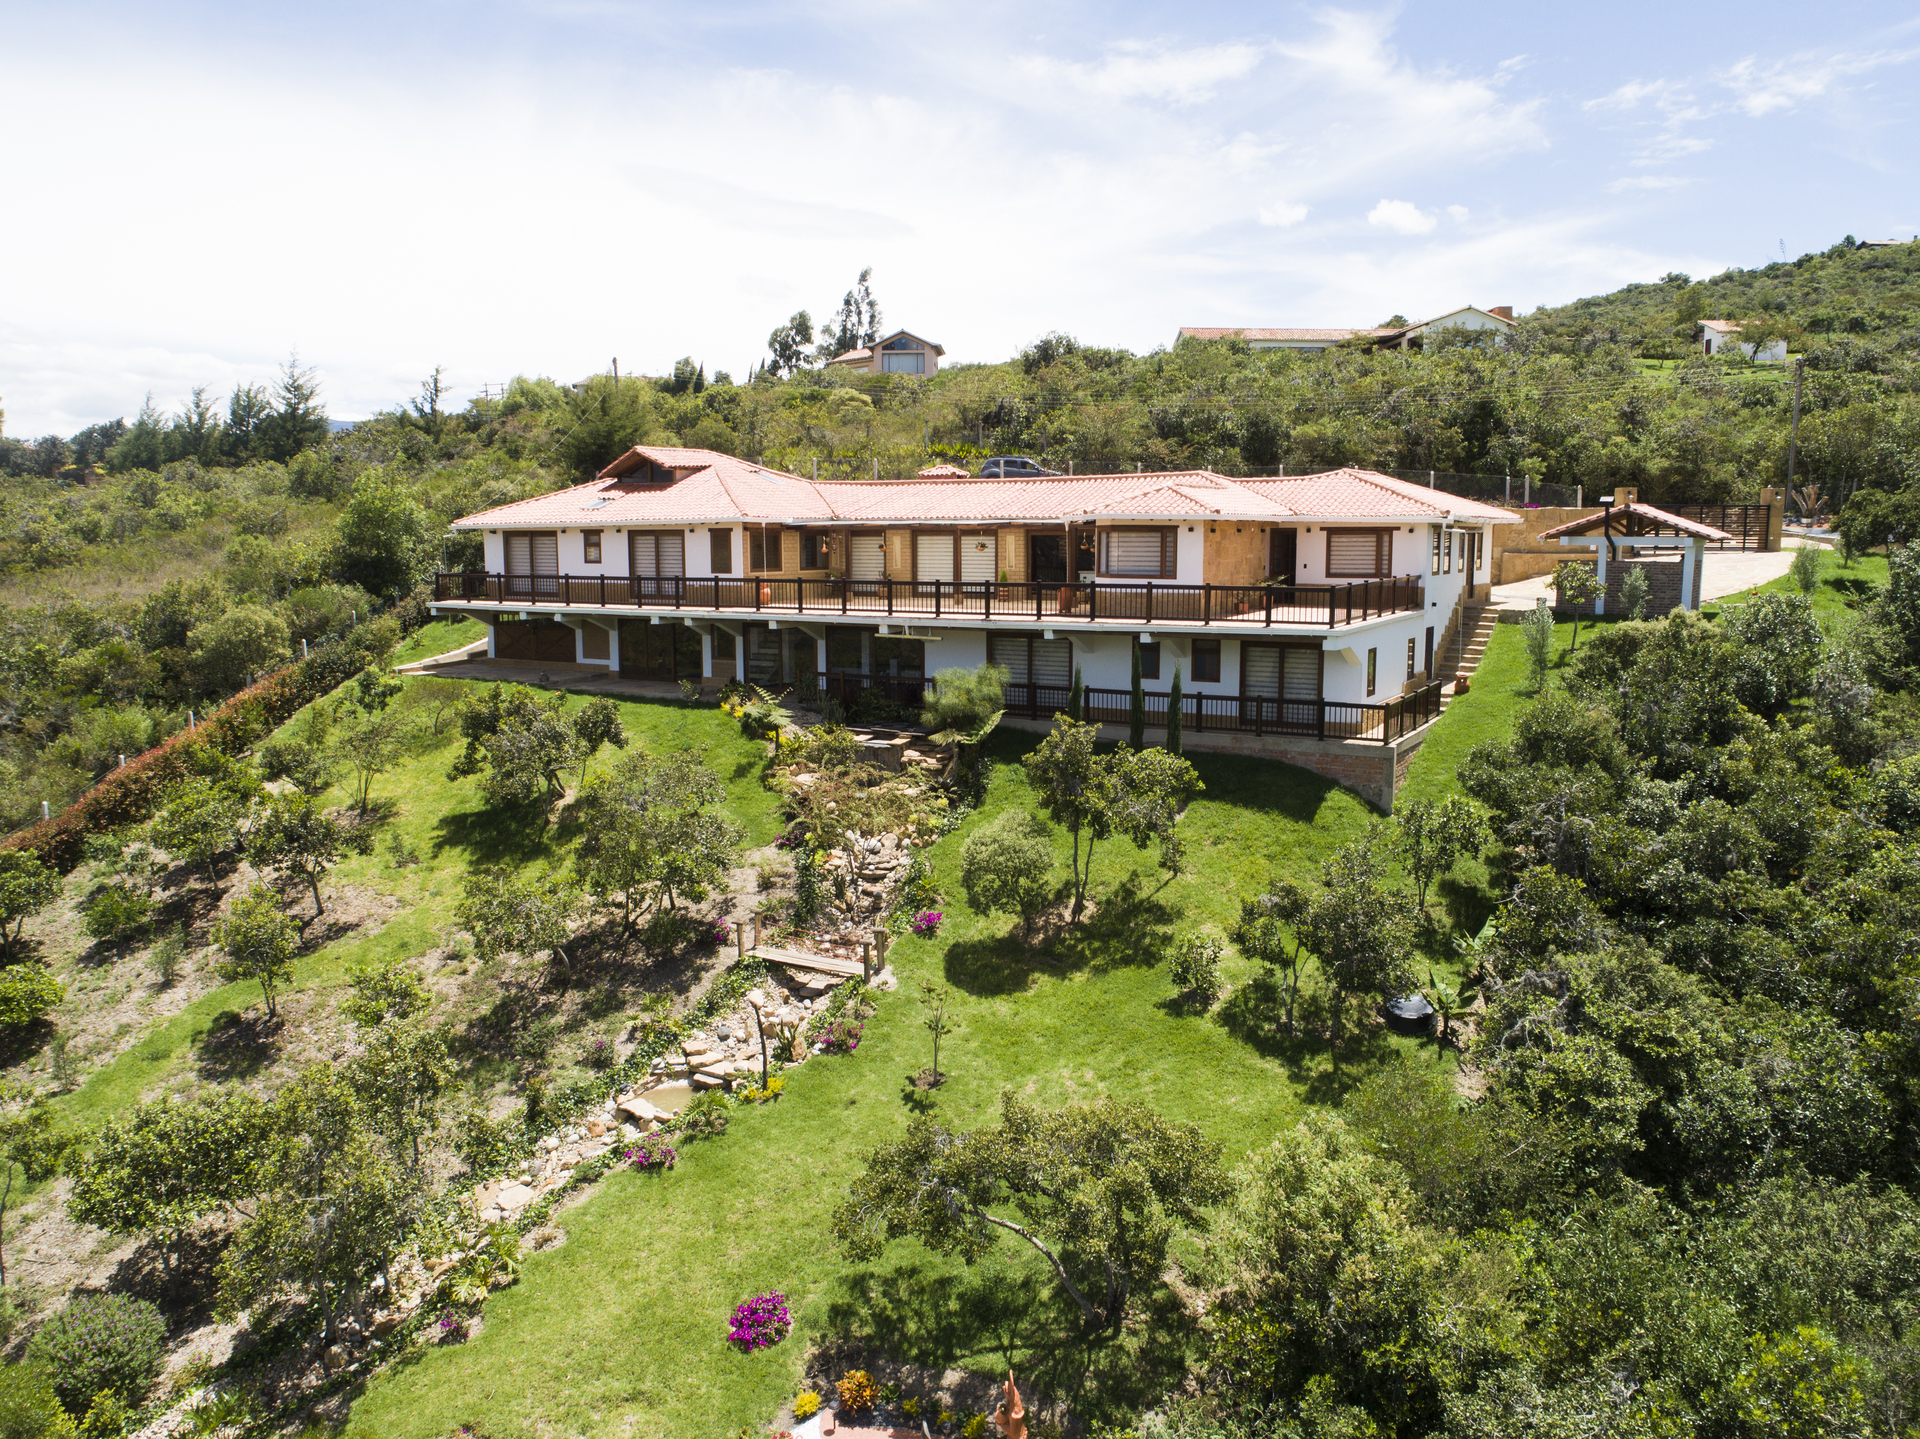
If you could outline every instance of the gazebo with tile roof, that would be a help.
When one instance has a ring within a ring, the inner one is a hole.
[[[1679,550],[1681,567],[1680,608],[1695,610],[1700,606],[1700,579],[1706,543],[1731,540],[1729,533],[1638,501],[1619,502],[1609,499],[1599,513],[1541,532],[1540,540],[1558,539],[1562,546],[1593,549],[1599,590],[1594,601],[1594,614],[1605,614],[1609,558],[1615,558],[1621,545],[1636,553],[1643,550]]]

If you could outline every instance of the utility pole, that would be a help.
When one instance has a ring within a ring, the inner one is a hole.
[[[1797,466],[1797,430],[1800,416],[1803,374],[1804,370],[1804,355],[1796,360],[1786,488],[1788,500],[1798,508],[1802,508],[1795,494],[1794,485]]]
[[[617,357],[614,357],[612,361],[612,378],[616,389],[619,382],[619,377]]]

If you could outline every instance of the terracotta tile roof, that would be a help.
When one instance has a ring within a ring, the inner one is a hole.
[[[640,458],[682,473],[671,483],[629,481],[615,476],[466,516],[454,528],[525,527],[632,527],[749,522],[885,524],[994,523],[1059,523],[1063,520],[1155,516],[1428,520],[1451,515],[1503,522],[1515,518],[1510,512],[1370,472],[1350,469],[1296,479],[1238,480],[1203,471],[996,479],[930,478],[881,483],[815,482],[711,451],[639,446],[604,475]]]
[[[1356,336],[1390,333],[1386,330],[1373,328],[1295,328],[1215,327],[1181,327],[1180,336],[1204,339],[1243,338],[1249,342],[1261,341],[1333,344]]]
[[[1512,511],[1371,471],[1347,468],[1308,476],[1245,480],[1237,482],[1271,505],[1283,507],[1286,513],[1306,518],[1410,518],[1439,519],[1448,516],[1512,523],[1517,518]]]
[[[1688,536],[1711,541],[1731,540],[1732,535],[1715,527],[1687,519],[1645,503],[1635,502],[1629,504],[1613,506],[1610,512],[1613,524],[1629,523],[1640,534],[1651,528],[1671,529]],[[1578,519],[1540,533],[1540,539],[1599,533],[1607,521],[1607,511]],[[1621,538],[1632,538],[1631,534],[1622,530]]]
[[[1699,321],[1702,327],[1713,330],[1719,333],[1738,333],[1742,328],[1741,324],[1716,319]]]

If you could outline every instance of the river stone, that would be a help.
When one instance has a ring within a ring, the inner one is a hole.
[[[498,1196],[498,1205],[504,1209],[511,1210],[522,1208],[534,1198],[534,1190],[525,1183],[515,1183],[504,1188]]]

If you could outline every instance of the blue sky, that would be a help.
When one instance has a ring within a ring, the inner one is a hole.
[[[1920,234],[1920,4],[1412,4],[1390,9],[1237,4],[938,4],[912,0],[676,5],[597,0],[455,3],[0,3],[0,156],[8,202],[0,233],[0,395],[9,435],[32,437],[183,400],[191,387],[266,379],[291,349],[320,372],[331,413],[350,418],[402,401],[438,363],[461,395],[519,373],[661,372],[683,354],[742,376],[775,324],[803,306],[820,318],[867,264],[887,319],[945,344],[950,360],[1000,360],[1049,330],[1142,351],[1170,341],[1180,324],[1359,325],[1471,303],[1533,309],[1680,269],[1699,276],[1861,237]]]

